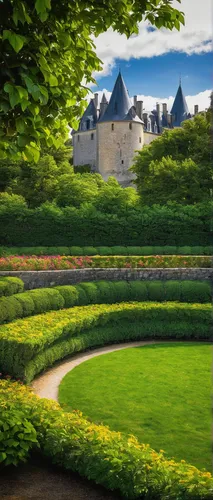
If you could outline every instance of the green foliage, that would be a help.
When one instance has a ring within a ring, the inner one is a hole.
[[[163,206],[155,205],[151,207],[129,208],[127,217],[126,210],[111,214],[99,212],[89,205],[79,208],[70,207],[60,208],[53,204],[47,203],[33,210],[26,208],[25,203],[21,198],[2,193],[0,197],[0,222],[1,232],[0,241],[1,245],[16,246],[52,246],[56,247],[65,246],[85,246],[85,241],[88,246],[112,246],[116,245],[125,246],[143,246],[143,253],[154,253],[150,246],[163,246],[167,245],[178,246],[188,245],[193,246],[206,246],[211,244],[211,237],[210,232],[211,224],[212,202],[190,206],[173,205]]]
[[[85,419],[80,412],[67,413],[63,411],[58,403],[39,398],[31,392],[30,388],[6,381],[0,381],[0,402],[2,406],[13,404],[16,409],[21,405],[26,416],[36,430],[41,452],[55,464],[78,473],[82,476],[101,484],[107,488],[119,492],[123,498],[134,500],[145,497],[164,499],[166,495],[170,500],[182,499],[187,500],[208,500],[212,499],[213,483],[211,474],[207,472],[202,472],[183,461],[178,463],[165,457],[162,452],[157,453],[146,444],[140,444],[134,436],[128,436],[112,431],[107,427],[97,425]]]
[[[91,165],[87,164],[83,165],[76,165],[72,168],[74,168],[74,172],[75,174],[79,174],[90,173],[91,171]]]
[[[24,288],[24,284],[22,280],[20,278],[12,277],[0,277],[0,297],[4,296],[8,296],[22,292],[23,292]]]
[[[78,291],[77,291],[75,286],[69,285],[66,285],[62,286],[56,287],[53,289],[58,290],[59,294],[63,297],[64,301],[64,307],[67,308],[71,307],[78,304],[78,295],[79,297]]]
[[[117,255],[143,256],[144,255],[212,255],[213,250],[211,246],[207,247],[198,246],[192,247],[178,247],[172,246],[156,247],[133,247],[129,246],[125,247],[124,246],[106,247],[60,247],[8,247],[0,246],[0,257],[14,256],[17,255],[35,256],[46,255],[62,255],[73,256],[98,255],[102,256]],[[88,255],[88,248],[90,253]]]
[[[151,205],[155,204],[157,199],[159,204],[165,204],[170,201],[187,205],[209,200],[211,196],[210,188],[213,188],[212,177],[211,136],[211,122],[208,115],[204,113],[195,116],[193,119],[185,121],[182,127],[172,130],[165,130],[162,135],[149,145],[144,147],[135,158],[132,170],[136,173],[137,177],[135,181],[143,204]]]
[[[3,409],[0,404],[1,413],[0,414],[0,464],[4,466],[13,465],[17,466],[21,462],[26,462],[29,456],[29,451],[34,447],[38,447],[37,435],[34,427],[30,421],[26,419],[23,411],[17,406],[12,405]]]
[[[51,365],[56,361],[76,351],[81,351],[93,346],[106,344],[113,341],[105,336],[101,338],[86,336],[87,330],[124,320],[129,326],[129,335],[127,340],[135,339],[135,329],[131,330],[131,325],[135,322],[141,322],[141,326],[137,334],[137,338],[145,339],[162,338],[211,339],[211,304],[192,304],[173,302],[123,302],[115,304],[102,304],[90,305],[57,311],[48,312],[44,315],[37,315],[0,326],[0,364],[3,371],[17,378],[18,377],[30,382],[37,373]],[[113,284],[115,288],[115,293],[119,294],[122,300],[131,293],[128,283],[119,282]],[[95,284],[89,284],[77,285],[77,291],[81,287],[92,302],[96,300],[94,293],[98,293],[98,289],[91,286]],[[115,342],[118,340],[112,326],[112,334]]]
[[[76,128],[85,106],[84,99],[88,91],[84,83],[95,82],[91,74],[101,68],[101,62],[95,54],[93,38],[110,28],[128,36],[138,32],[138,22],[145,19],[158,28],[162,26],[169,29],[180,29],[180,25],[184,23],[184,15],[165,0],[158,2],[148,1],[144,3],[127,0],[118,4],[112,1],[106,2],[68,0],[62,4],[58,1],[37,0],[30,3],[26,0],[10,0],[1,2],[0,41],[1,47],[0,65],[1,69],[0,112],[0,158],[14,157],[21,153],[25,160],[38,162],[41,142],[45,142],[46,146],[58,148],[61,144],[60,129],[69,126]]]

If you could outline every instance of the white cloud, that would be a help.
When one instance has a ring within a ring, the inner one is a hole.
[[[98,57],[103,61],[103,69],[100,73],[95,73],[95,78],[110,74],[116,59],[123,59],[128,61],[132,58],[148,58],[165,54],[169,52],[179,51],[189,55],[210,52],[212,49],[212,5],[211,0],[182,0],[181,5],[175,0],[173,2],[174,6],[185,13],[185,26],[181,27],[180,32],[176,30],[170,31],[163,28],[159,30],[155,29],[150,31],[148,22],[143,22],[139,24],[139,34],[128,39],[123,35],[121,35],[111,29],[99,36],[95,40]]]
[[[186,99],[188,106],[190,114],[194,114],[194,105],[198,104],[199,108],[199,111],[202,111],[209,107],[210,103],[210,97],[211,91],[210,89],[191,96],[186,96]],[[175,96],[171,96],[163,98],[153,96],[141,95],[143,94],[137,96],[138,100],[143,100],[143,106],[145,111],[150,112],[156,108],[156,103],[167,103],[168,111],[170,112],[172,106],[174,101]],[[109,101],[111,94],[107,89],[103,89],[102,91],[98,91],[99,99],[99,103],[101,99],[103,94],[104,92],[108,101]],[[90,95],[89,100],[91,97],[91,93]],[[133,103],[133,97],[132,100]]]

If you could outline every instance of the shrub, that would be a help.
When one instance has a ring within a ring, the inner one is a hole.
[[[204,247],[204,255],[211,255],[212,257],[213,253],[213,246],[206,246],[208,247]]]
[[[98,290],[99,299],[98,302],[101,303],[111,303],[116,302],[117,297],[116,296],[116,290],[113,282],[105,281],[96,281],[95,284]]]
[[[63,286],[59,286],[54,288],[55,290],[59,290],[58,291],[62,296],[64,300],[64,307],[67,308],[71,307],[77,304],[78,304],[78,293],[75,286],[69,285],[65,285]]]
[[[181,255],[191,255],[191,247],[189,246],[184,246],[182,247],[178,247],[178,254]]]
[[[93,303],[98,303],[100,299],[99,298],[99,293],[96,283],[88,282],[84,282],[86,283],[81,283],[79,286],[84,290],[87,298],[87,304]]]
[[[168,300],[175,301],[181,301],[182,298],[184,302],[185,300],[184,301],[185,298],[183,294],[181,298],[181,282],[177,280],[168,280],[170,281],[165,281],[164,286],[165,300],[168,301]]]
[[[114,285],[116,301],[123,302],[121,301],[126,301],[130,299],[131,290],[128,282],[126,281],[113,281],[113,285]]]
[[[63,307],[64,305],[64,301],[63,296],[59,293],[57,289],[43,288],[44,289],[39,289],[31,290],[30,292],[30,296],[31,296],[34,303],[35,310],[35,314],[47,311],[51,309],[59,309]]]
[[[166,245],[164,248],[164,252],[162,252],[166,255],[173,255],[178,254],[177,247],[173,246]]]
[[[19,317],[23,317],[23,309],[21,303],[17,300],[15,296],[11,296],[9,297],[2,297],[0,300],[0,323],[2,323],[5,321],[11,321]]]
[[[143,256],[152,255],[153,253],[153,249],[154,251],[153,247],[149,246],[144,246],[139,248],[141,249],[140,255]]]
[[[115,246],[111,247],[112,256],[113,255],[118,255],[116,256],[122,255],[120,256],[124,255],[122,256],[128,255],[128,248],[123,246]]]
[[[10,296],[18,293],[23,292],[24,288],[24,284],[23,282],[20,278],[12,277],[0,277],[0,297],[5,296]]]
[[[37,437],[41,451],[46,456],[55,464],[78,473],[82,476],[93,480],[111,490],[117,491],[123,498],[134,500],[144,497],[162,500],[168,498],[172,500],[180,499],[189,500],[208,500],[212,499],[213,481],[211,474],[191,466],[184,461],[177,463],[173,460],[168,459],[163,452],[157,453],[146,444],[140,444],[134,436],[126,436],[119,432],[111,431],[107,426],[97,425],[89,421],[78,411],[70,413],[63,411],[58,403],[40,398],[31,392],[30,388],[19,384],[6,381],[0,381],[0,403],[4,406],[12,403],[15,409],[21,406],[26,418],[37,432]]]
[[[211,283],[207,281],[206,282],[202,281],[190,281],[185,280],[181,281],[181,300],[184,300],[184,302],[190,302],[195,301],[199,303],[211,302],[212,298],[212,290]]]
[[[136,301],[150,300],[148,298],[148,289],[147,282],[141,281],[131,281],[130,284],[130,296],[131,300]]]
[[[33,295],[28,292],[24,292],[26,293],[19,294],[15,296],[16,299],[21,305],[23,313],[23,317],[33,315],[35,312],[38,312],[38,306],[36,311],[35,310],[35,304],[32,296]]]
[[[111,247],[99,246],[101,247],[97,247],[98,254],[102,256],[108,255],[112,255],[112,249]]]
[[[82,256],[83,254],[83,249],[81,247],[73,246],[71,247],[69,247],[69,254],[75,256]]]
[[[155,301],[163,301],[165,300],[164,283],[160,281],[151,281],[147,284],[148,292],[148,300]]]
[[[29,456],[29,451],[38,444],[36,430],[30,421],[26,419],[24,412],[13,404],[12,406],[6,407],[0,416],[0,464],[4,466],[13,465],[18,465],[20,461],[25,462]]]
[[[78,305],[84,305],[88,304],[88,298],[86,293],[84,289],[81,285],[80,283],[79,285],[75,285],[76,290],[78,294]]]
[[[98,253],[97,249],[93,247],[91,247],[87,246],[89,247],[84,247],[80,250],[82,251],[81,255],[86,255],[88,256],[97,255]]]

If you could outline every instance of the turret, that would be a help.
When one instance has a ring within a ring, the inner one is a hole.
[[[107,108],[108,104],[108,102],[106,98],[105,93],[103,93],[102,99],[100,105],[100,116],[101,118],[104,114]]]
[[[182,122],[188,118],[188,114],[189,114],[188,108],[185,97],[182,90],[181,83],[182,82],[180,82],[178,90],[171,110],[171,114],[173,115],[173,127],[180,127]]]
[[[142,113],[143,105],[142,101],[136,101],[136,95],[133,106],[124,81],[120,72],[119,72],[109,103],[105,103],[106,109],[101,115],[97,123],[97,167],[99,172],[106,181],[109,176],[114,176],[122,186],[130,185],[135,174],[129,172],[129,169],[132,165],[132,161],[136,150],[141,149],[144,143]],[[141,117],[136,113],[140,113]]]

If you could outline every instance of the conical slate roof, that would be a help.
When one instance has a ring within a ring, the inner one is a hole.
[[[103,93],[101,103],[106,104],[108,104],[108,102],[106,98],[105,93]]]
[[[120,121],[122,120],[142,122],[135,112],[132,112],[132,104],[127,91],[124,81],[120,72],[119,72],[108,106],[102,117],[100,118],[99,122],[110,121]]]
[[[187,104],[182,90],[181,83],[180,83],[174,102],[171,110],[171,114],[174,115],[173,124],[174,127],[180,127],[182,122],[187,119],[189,113]]]
[[[91,100],[82,117],[80,122],[79,129],[80,130],[86,130],[87,126],[86,124],[89,119],[90,121],[90,127],[88,128],[93,128],[96,126],[97,118],[97,112],[96,107],[94,101],[94,99],[91,99]]]

